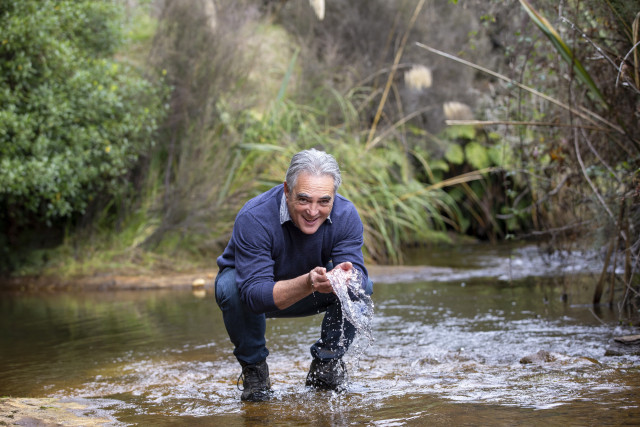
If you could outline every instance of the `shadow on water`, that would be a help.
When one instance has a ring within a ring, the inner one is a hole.
[[[381,275],[374,292],[373,343],[356,340],[354,356],[349,356],[350,385],[347,393],[316,392],[303,387],[310,361],[309,347],[318,336],[321,317],[268,320],[269,367],[276,398],[267,403],[241,403],[236,385],[240,371],[210,289],[203,298],[186,291],[155,291],[114,293],[1,296],[0,311],[0,396],[45,397],[88,400],[95,410],[111,414],[115,424],[168,425],[262,425],[303,424],[326,425],[510,425],[517,424],[572,425],[633,424],[640,420],[640,356],[604,356],[611,337],[637,333],[634,328],[619,326],[617,312],[605,309],[596,317],[587,301],[592,280],[584,275],[563,276],[562,285],[555,284],[559,276],[524,274],[502,278],[496,255],[479,267],[493,273],[479,277],[475,268],[450,267],[452,280],[422,276],[415,269],[395,282]],[[523,364],[520,359],[544,349],[549,357]],[[527,257],[508,258],[508,264],[518,263],[527,264]]]

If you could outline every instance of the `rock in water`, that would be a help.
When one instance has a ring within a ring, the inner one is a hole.
[[[551,353],[545,350],[541,350],[537,352],[537,353],[525,356],[520,359],[520,363],[522,364],[543,363],[547,363],[555,361],[558,358]]]
[[[614,337],[614,341],[627,345],[640,345],[640,335],[627,335],[629,336]]]
[[[627,336],[614,337],[610,342],[605,354],[607,356],[640,355],[640,335],[629,335]]]

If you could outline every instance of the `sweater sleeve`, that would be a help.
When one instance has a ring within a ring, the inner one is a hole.
[[[233,232],[233,237],[236,243],[235,254],[236,281],[242,301],[254,312],[258,314],[277,310],[273,297],[274,279],[274,262],[271,255],[272,237],[261,223],[254,218],[248,211],[237,217]]]

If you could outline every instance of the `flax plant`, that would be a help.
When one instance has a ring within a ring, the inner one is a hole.
[[[278,100],[270,111],[259,119],[247,122],[243,133],[243,141],[238,146],[238,155],[246,160],[234,172],[235,179],[240,179],[250,172],[258,176],[249,183],[252,193],[257,193],[282,181],[291,156],[296,152],[313,147],[329,152],[339,161],[343,176],[343,184],[339,192],[356,204],[365,228],[364,251],[369,260],[382,263],[401,263],[407,245],[418,243],[434,243],[448,241],[447,229],[457,229],[460,213],[455,202],[442,188],[448,185],[430,187],[415,178],[416,172],[402,145],[395,140],[388,140],[373,149],[367,149],[358,126],[356,109],[349,99],[332,92],[332,97],[338,109],[344,113],[342,124],[334,125],[328,124],[327,109],[316,109],[286,100]],[[478,175],[470,179],[479,179]]]

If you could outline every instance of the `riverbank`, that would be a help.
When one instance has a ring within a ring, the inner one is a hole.
[[[49,292],[103,291],[140,290],[184,288],[196,286],[212,287],[215,279],[215,272],[209,271],[198,271],[185,273],[157,273],[130,275],[121,273],[105,274],[90,276],[62,277],[56,276],[23,276],[0,279],[0,290],[4,291],[24,293]]]
[[[153,272],[146,274],[128,274],[121,272],[105,273],[88,276],[62,277],[53,275],[31,276],[22,276],[6,278],[0,278],[0,291],[20,293],[97,291],[111,291],[173,289],[198,287],[213,288],[217,270],[199,270],[188,272]],[[428,266],[405,266],[373,265],[368,267],[369,274],[374,283],[411,282],[429,277],[438,277],[452,270]]]

